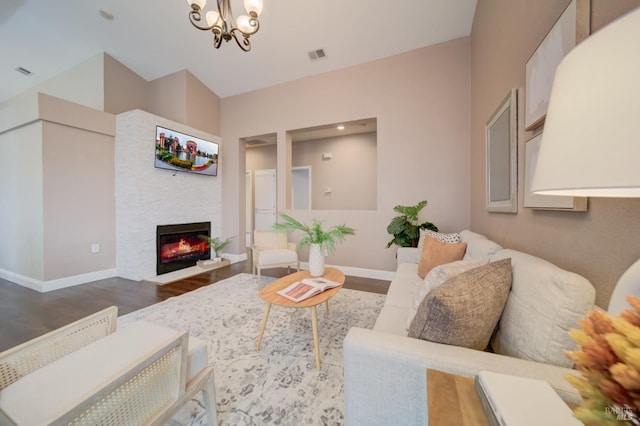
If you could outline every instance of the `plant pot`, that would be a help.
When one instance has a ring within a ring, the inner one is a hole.
[[[324,275],[325,263],[325,257],[324,257],[321,244],[311,244],[309,254],[309,262],[310,274],[314,277],[318,277]]]

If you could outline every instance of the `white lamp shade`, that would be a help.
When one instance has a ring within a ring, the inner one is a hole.
[[[539,155],[532,184],[532,191],[539,194],[606,197],[640,197],[640,46],[640,7],[588,38],[568,54],[557,68],[544,127]]]
[[[217,23],[220,17],[219,12],[217,11],[210,11],[206,13],[206,20],[209,27],[210,27]]]
[[[240,15],[237,19],[237,26],[239,30],[246,34],[252,34],[256,32],[257,30],[257,25],[253,25],[252,26],[250,17],[246,15]]]
[[[244,4],[245,8],[248,13],[255,12],[258,17],[261,13],[263,8],[263,1],[261,0],[244,0]]]
[[[190,6],[194,4],[199,6],[200,9],[204,9],[204,8],[206,5],[206,0],[187,0],[187,1]]]

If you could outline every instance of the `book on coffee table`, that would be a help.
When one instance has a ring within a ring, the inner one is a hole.
[[[297,281],[285,288],[276,292],[278,294],[292,301],[297,302],[304,300],[331,288],[333,288],[341,285],[340,283],[332,281],[322,277],[318,277],[314,278],[306,278],[301,281]]]

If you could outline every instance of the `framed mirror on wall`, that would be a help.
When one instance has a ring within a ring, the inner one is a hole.
[[[518,213],[517,199],[517,89],[512,89],[502,102],[486,124],[486,207],[488,212]]]

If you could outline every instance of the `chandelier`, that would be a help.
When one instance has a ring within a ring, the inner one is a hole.
[[[230,0],[217,0],[217,10],[208,11],[205,16],[206,22],[206,26],[200,25],[202,18],[201,12],[204,8],[206,4],[206,0],[187,0],[192,9],[189,13],[189,18],[193,26],[204,31],[211,31],[214,35],[214,46],[216,49],[220,47],[222,40],[228,41],[233,38],[241,49],[246,52],[251,49],[250,36],[258,31],[259,27],[258,17],[262,11],[263,5],[262,0],[244,0],[244,5],[248,15],[241,15],[235,20],[231,9]]]

